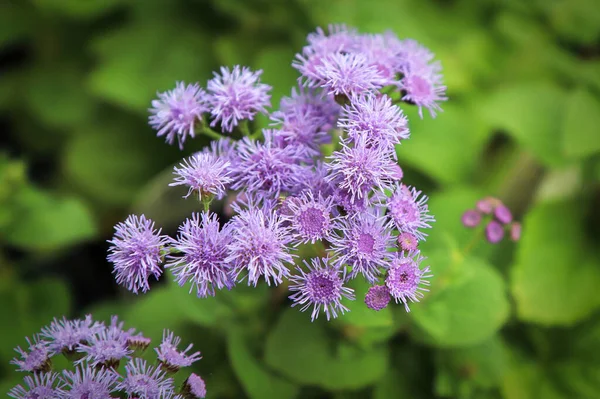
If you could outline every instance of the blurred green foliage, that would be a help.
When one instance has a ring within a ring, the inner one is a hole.
[[[115,313],[157,341],[165,327],[174,328],[204,353],[196,369],[206,378],[210,398],[451,398],[600,398],[600,252],[600,10],[596,0],[428,0],[156,0],[6,0],[0,4],[0,248],[0,392],[5,392],[22,378],[8,366],[13,347],[58,315],[78,316],[91,311],[100,319]],[[419,120],[414,109],[407,109],[413,137],[397,150],[408,181],[431,194],[430,208],[438,220],[423,248],[433,271],[432,291],[407,314],[399,307],[369,313],[360,299],[367,288],[356,282],[357,298],[350,314],[336,321],[310,323],[308,316],[288,307],[284,292],[263,287],[220,293],[217,298],[199,299],[168,281],[140,297],[116,294],[113,286],[100,283],[112,279],[104,255],[113,225],[131,211],[143,212],[171,232],[196,205],[182,200],[180,192],[166,188],[173,162],[208,143],[201,137],[186,147],[185,154],[163,143],[146,124],[147,109],[156,92],[171,88],[176,80],[205,82],[219,65],[243,64],[264,69],[263,81],[273,85],[273,106],[293,87],[297,74],[289,64],[311,30],[332,23],[345,23],[366,32],[392,31],[418,40],[433,50],[443,64],[450,100],[436,119]],[[463,250],[474,234],[460,225],[460,214],[480,197],[491,194],[501,197],[523,221],[523,238],[518,244],[478,245],[467,255]]]

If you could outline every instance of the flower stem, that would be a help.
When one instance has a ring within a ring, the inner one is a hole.
[[[213,139],[218,140],[222,138],[222,135],[215,131],[210,128],[207,124],[203,124],[202,129],[202,133]]]

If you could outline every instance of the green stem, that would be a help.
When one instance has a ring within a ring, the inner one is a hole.
[[[211,129],[207,124],[203,124],[202,129],[202,133],[213,139],[218,140],[222,138],[223,136],[217,132]]]
[[[238,126],[240,131],[241,131],[244,136],[250,136],[250,133],[248,124],[248,120],[242,120]]]

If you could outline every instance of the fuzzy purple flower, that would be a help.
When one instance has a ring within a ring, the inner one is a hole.
[[[190,354],[186,353],[191,350],[194,344],[189,344],[185,349],[180,351],[177,347],[181,342],[181,338],[174,335],[174,333],[166,329],[163,333],[163,338],[159,347],[154,349],[157,354],[157,358],[163,368],[169,372],[173,373],[177,372],[180,368],[190,366],[195,362],[202,358],[200,352],[195,352]]]
[[[179,232],[176,242],[172,245],[178,255],[170,255],[166,267],[171,269],[177,283],[181,286],[191,281],[190,293],[195,287],[198,297],[215,296],[215,289],[231,288],[235,285],[230,275],[231,267],[225,260],[228,255],[227,246],[231,240],[232,232],[228,224],[221,230],[217,215],[206,212],[200,213],[193,213],[191,218],[187,219],[179,228]]]
[[[210,93],[209,100],[211,107],[211,115],[214,118],[210,126],[215,126],[219,121],[224,132],[230,132],[238,125],[241,120],[253,120],[254,116],[257,112],[261,112],[266,113],[266,107],[270,105],[270,94],[268,94],[271,89],[269,85],[260,83],[261,70],[253,72],[247,67],[241,67],[237,65],[230,69],[226,67],[220,67],[220,74],[214,73],[214,78],[210,80],[207,85],[208,92]]]
[[[416,251],[418,246],[419,240],[415,235],[408,232],[401,232],[398,237],[398,243],[401,250],[408,252],[412,251]]]
[[[431,223],[435,221],[434,217],[430,215],[427,203],[428,197],[424,195],[420,191],[405,185],[401,184],[396,187],[394,192],[387,202],[388,211],[397,228],[402,232],[409,232],[416,236],[419,240],[424,240],[427,235],[419,230],[431,227]]]
[[[372,284],[380,273],[380,269],[388,263],[389,254],[388,249],[394,246],[394,240],[392,236],[390,223],[386,222],[386,218],[368,212],[364,212],[341,220],[336,227],[337,233],[331,240],[332,249],[336,255],[335,265],[340,268],[346,265],[352,266],[352,270],[349,277],[354,278],[360,273]]]
[[[391,296],[398,302],[403,303],[407,312],[410,311],[408,304],[409,300],[413,302],[418,302],[423,296],[423,292],[429,289],[422,287],[430,284],[427,279],[432,277],[428,266],[422,269],[420,268],[420,264],[425,258],[420,255],[419,251],[412,252],[397,254],[392,260],[388,268],[385,280],[385,284],[389,290]]]
[[[355,28],[350,28],[343,24],[330,24],[328,27],[328,31],[326,32],[320,27],[316,29],[316,32],[309,33],[307,37],[307,41],[309,44],[303,48],[303,54],[324,54],[334,52],[352,52],[359,49],[359,35]]]
[[[505,233],[504,228],[500,223],[495,220],[491,220],[485,227],[485,232],[486,238],[489,242],[494,244],[500,242],[503,238]]]
[[[195,135],[195,124],[202,121],[202,114],[208,111],[206,92],[200,88],[198,84],[191,84],[186,86],[183,82],[178,82],[175,89],[162,93],[158,93],[159,100],[152,100],[152,106],[149,110],[151,114],[149,118],[149,124],[158,131],[157,136],[165,136],[167,143],[172,144],[177,137],[177,140],[181,149],[188,135],[193,138]]]
[[[167,377],[166,373],[158,367],[149,366],[144,359],[137,358],[131,360],[125,367],[126,375],[116,388],[123,391],[131,397],[137,397],[140,399],[154,399],[167,398],[171,397],[175,389],[172,378]]]
[[[227,247],[230,255],[224,260],[235,268],[236,278],[243,274],[247,273],[249,284],[256,286],[262,275],[269,286],[272,280],[275,285],[280,284],[283,277],[289,277],[289,271],[285,263],[293,263],[293,258],[289,251],[289,245],[292,239],[289,228],[283,226],[283,219],[270,209],[262,209],[252,206],[248,209],[242,211],[232,219],[232,241]]]
[[[318,316],[322,308],[328,320],[337,317],[338,312],[343,313],[349,310],[341,302],[343,298],[354,300],[353,289],[343,286],[345,279],[345,272],[341,269],[330,265],[328,259],[320,258],[313,258],[309,264],[305,259],[303,262],[308,271],[306,271],[299,267],[296,268],[299,273],[290,277],[290,291],[294,293],[288,297],[294,302],[292,306],[301,305],[301,311],[305,311],[312,306],[311,320],[314,321]]]
[[[389,303],[391,299],[390,293],[388,287],[384,285],[376,285],[370,287],[365,297],[365,303],[367,307],[373,310],[378,311],[384,309]]]
[[[470,209],[464,212],[461,218],[461,221],[464,226],[470,228],[476,227],[480,223],[482,219],[481,215],[478,211]]]
[[[183,395],[185,398],[196,399],[201,399],[205,398],[207,393],[206,389],[206,385],[204,381],[201,377],[194,373],[192,373],[185,381],[183,387]]]
[[[347,131],[350,139],[357,141],[358,136],[366,135],[366,141],[369,145],[380,146],[392,150],[394,146],[402,140],[409,138],[408,122],[401,109],[396,105],[392,103],[391,98],[385,95],[376,96],[374,95],[365,95],[353,99],[352,103],[344,107],[341,116],[338,127]]]
[[[79,364],[75,371],[63,370],[63,379],[65,386],[64,393],[61,395],[61,399],[79,399],[83,398],[94,399],[103,399],[112,398],[111,394],[116,386],[119,376],[115,371],[109,368],[97,368],[87,364]]]
[[[40,339],[40,335],[34,335],[32,339],[26,338],[28,346],[28,351],[22,350],[20,346],[14,349],[20,356],[20,358],[13,358],[10,363],[18,366],[18,371],[38,373],[39,372],[48,372],[51,368],[50,352],[46,341]]]
[[[380,74],[387,82],[392,83],[395,79],[400,66],[401,58],[401,53],[403,46],[401,42],[394,33],[388,31],[383,34],[377,34],[361,35],[359,39],[359,52],[365,55],[371,65],[375,66]]]
[[[251,193],[257,193],[270,198],[277,198],[282,191],[293,192],[300,186],[306,173],[306,168],[298,164],[303,157],[302,151],[296,146],[288,146],[283,148],[278,146],[272,130],[264,130],[264,143],[246,137],[238,143],[238,153],[239,159],[233,171],[234,182],[232,188],[236,190],[243,189]]]
[[[232,181],[229,176],[230,170],[230,162],[222,158],[216,157],[211,154],[203,153],[197,153],[186,159],[177,167],[173,168],[176,176],[174,182],[169,184],[171,186],[177,186],[181,185],[189,187],[188,192],[185,198],[189,197],[193,192],[197,192],[200,200],[208,196],[214,196],[220,200],[225,194],[226,186]]]
[[[163,274],[160,265],[162,258],[161,251],[172,241],[169,237],[160,235],[161,229],[155,230],[153,221],[143,216],[130,215],[125,221],[115,226],[115,234],[112,240],[107,259],[114,264],[113,272],[116,277],[116,282],[136,294],[140,290],[145,293],[150,288],[148,280],[151,274],[157,279]]]
[[[311,191],[303,192],[299,197],[287,197],[285,202],[289,215],[284,216],[284,219],[290,221],[292,225],[292,229],[296,235],[295,239],[296,243],[310,243],[314,244],[317,240],[327,239],[331,233],[333,216],[332,218],[333,197],[324,198],[320,195],[315,197]]]
[[[25,387],[20,384],[11,389],[8,393],[9,396],[15,399],[60,399],[62,392],[60,389],[60,383],[57,384],[58,374],[51,372],[44,373],[37,373],[31,376],[29,375],[24,377]]]
[[[123,358],[129,358],[133,351],[129,346],[128,338],[133,334],[133,329],[126,331],[122,329],[123,323],[118,321],[116,317],[112,317],[111,324],[90,337],[88,341],[82,343],[77,347],[77,351],[85,355],[76,363],[86,362],[95,367],[99,366],[111,368],[116,368]]]
[[[340,189],[344,190],[351,195],[351,201],[360,200],[368,203],[368,196],[371,191],[376,188],[382,191],[391,187],[396,172],[392,158],[389,150],[382,147],[372,147],[368,146],[366,136],[358,136],[352,148],[348,142],[342,141],[342,150],[334,152],[331,157],[331,163],[327,165],[330,171],[328,179]]]
[[[363,54],[357,53],[332,53],[323,57],[320,65],[316,65],[314,74],[305,75],[307,78],[306,84],[310,87],[319,87],[329,94],[337,96],[343,95],[347,98],[353,95],[360,94],[379,89],[386,83],[375,66],[369,64],[368,60]]]
[[[493,212],[494,208],[499,201],[499,200],[496,199],[491,197],[487,197],[483,199],[478,201],[477,202],[476,207],[478,211],[484,214],[489,214]]]
[[[69,320],[64,317],[61,319],[54,318],[50,325],[42,329],[41,336],[48,340],[47,344],[49,351],[53,354],[57,354],[62,352],[67,354],[73,352],[80,343],[85,342],[102,329],[102,325],[93,321],[90,315],[87,315],[85,319],[81,319]]]

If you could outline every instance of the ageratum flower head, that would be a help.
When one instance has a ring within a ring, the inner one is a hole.
[[[171,397],[175,389],[173,379],[168,377],[166,373],[159,367],[148,365],[146,361],[140,358],[136,358],[129,361],[125,367],[125,375],[122,381],[117,385],[117,389],[123,391],[130,397],[137,397],[140,399],[145,399],[166,398]]]
[[[361,273],[369,282],[374,283],[381,270],[389,261],[388,248],[395,246],[390,224],[385,217],[368,212],[364,212],[353,216],[342,219],[336,225],[337,234],[331,239],[332,250],[336,255],[335,264],[342,269],[346,265],[352,268],[349,278],[354,278]]]
[[[220,67],[220,74],[214,73],[214,78],[208,81],[207,87],[213,120],[210,126],[216,126],[219,122],[224,132],[231,132],[238,125],[241,120],[252,120],[257,112],[266,113],[266,109],[270,104],[270,86],[259,82],[262,70],[252,71],[247,67],[236,65],[231,70],[226,67]]]
[[[151,275],[158,279],[162,273],[161,265],[162,257],[161,251],[172,241],[169,237],[161,235],[161,229],[156,230],[153,221],[143,216],[130,215],[125,221],[116,225],[114,238],[109,241],[111,245],[107,259],[114,264],[113,272],[118,283],[134,293],[145,292],[150,288],[148,279]]]
[[[329,238],[332,228],[332,223],[334,219],[332,214],[333,206],[333,197],[324,198],[320,195],[314,196],[311,191],[306,191],[296,197],[287,197],[285,201],[286,207],[289,211],[284,217],[284,219],[290,221],[295,235],[294,239],[297,244],[309,242],[313,244],[317,241]]]
[[[294,302],[292,306],[301,305],[301,311],[305,311],[312,306],[311,320],[314,321],[318,316],[322,308],[328,320],[337,317],[338,312],[343,314],[349,309],[341,303],[343,298],[354,300],[353,289],[344,286],[345,276],[345,272],[341,269],[331,265],[328,259],[320,258],[313,258],[310,263],[305,260],[303,261],[305,268],[297,267],[297,274],[290,277],[291,284],[289,288],[292,294],[289,298]]]
[[[91,315],[86,315],[85,319],[68,320],[65,316],[61,319],[54,318],[50,325],[43,328],[40,336],[44,338],[48,342],[47,346],[52,354],[65,353],[72,353],[78,345],[89,340],[91,337],[102,329],[102,325],[92,320]]]
[[[378,311],[383,309],[387,307],[391,299],[389,290],[387,286],[383,285],[376,285],[370,287],[365,297],[365,303],[367,307],[373,310]]]
[[[379,73],[385,80],[387,85],[393,83],[399,70],[401,58],[402,43],[394,33],[388,31],[383,34],[373,34],[361,35],[358,40],[358,52],[365,54],[370,64],[376,67]]]
[[[176,372],[181,368],[190,366],[195,362],[202,358],[200,352],[187,353],[193,348],[193,344],[189,344],[185,349],[179,351],[178,347],[181,342],[181,338],[174,335],[173,331],[165,330],[163,333],[163,338],[159,347],[154,349],[156,350],[158,362],[159,361],[164,369],[172,373]]]
[[[206,385],[203,379],[199,376],[193,373],[184,381],[183,393],[184,398],[199,399],[205,398],[207,393],[206,389]]]
[[[64,387],[65,393],[60,397],[66,399],[79,399],[83,398],[96,399],[102,399],[111,398],[111,393],[115,390],[120,375],[111,368],[100,368],[84,363],[80,363],[74,371],[64,370],[62,378],[64,382]]]
[[[391,197],[388,199],[387,204],[389,214],[396,226],[401,232],[408,232],[414,235],[420,240],[424,240],[427,234],[423,233],[420,229],[430,228],[435,219],[430,215],[427,203],[428,197],[424,195],[413,187],[410,187],[403,184],[398,184],[395,189]]]
[[[273,130],[263,130],[264,142],[245,137],[237,146],[239,160],[232,171],[234,181],[232,188],[237,190],[242,189],[250,193],[257,193],[268,198],[276,199],[282,191],[294,192],[301,184],[307,171],[306,167],[299,164],[303,157],[303,153],[298,146],[279,146]]]
[[[293,258],[289,246],[293,238],[288,227],[283,226],[284,221],[279,215],[268,208],[260,208],[251,205],[250,208],[243,210],[231,220],[232,226],[232,240],[227,247],[229,254],[225,261],[234,266],[236,278],[245,278],[247,274],[248,284],[256,286],[260,278],[263,277],[269,286],[272,282],[276,285],[280,284],[284,277],[289,277],[289,268],[285,265],[293,263]]]
[[[190,292],[195,288],[198,297],[215,296],[215,289],[219,290],[224,288],[231,289],[235,284],[231,276],[231,265],[225,261],[228,255],[227,247],[231,240],[232,233],[231,225],[227,225],[221,230],[217,215],[207,212],[200,213],[193,213],[191,218],[186,219],[179,229],[179,234],[173,246],[177,253],[173,255],[169,255],[166,267],[170,269],[175,277],[175,281],[181,286],[191,282]]]
[[[117,317],[113,317],[110,325],[101,329],[95,334],[90,337],[87,341],[82,343],[77,347],[77,351],[82,353],[83,357],[77,363],[85,362],[95,367],[117,367],[122,359],[129,359],[133,351],[129,346],[128,338],[133,334],[133,330],[122,330],[123,322],[119,323]]]
[[[428,278],[432,277],[428,266],[422,269],[420,268],[420,264],[425,258],[421,256],[419,251],[405,253],[397,253],[392,259],[387,270],[385,284],[389,290],[391,296],[398,302],[403,303],[407,312],[411,311],[409,310],[408,301],[417,302],[423,297],[423,292],[428,290],[425,286],[429,286]]]
[[[162,93],[158,93],[158,99],[152,101],[152,106],[149,110],[151,114],[149,118],[149,123],[154,129],[158,131],[157,136],[165,136],[166,142],[172,145],[176,138],[181,149],[185,141],[188,136],[195,138],[195,125],[202,121],[202,115],[208,111],[207,98],[206,92],[197,84],[191,84],[187,85],[182,82],[178,82],[175,89]]]
[[[51,372],[46,372],[44,373],[36,373],[32,375],[28,375],[24,377],[25,387],[20,384],[11,389],[8,393],[8,396],[17,399],[61,399],[63,393],[61,389],[60,390],[61,385],[58,380],[58,374]]]
[[[196,192],[200,199],[213,196],[220,199],[225,195],[226,188],[232,180],[229,175],[231,164],[224,158],[219,157],[209,153],[197,153],[182,162],[179,166],[174,168],[174,173],[176,177],[174,182],[169,184],[171,186],[177,186],[182,185],[188,187],[188,192],[186,198],[190,196],[192,192]]]
[[[328,179],[339,188],[350,194],[352,201],[363,200],[366,204],[370,192],[374,189],[384,190],[391,187],[396,173],[389,149],[378,146],[369,146],[367,136],[359,135],[353,143],[342,141],[342,149],[333,153],[331,157],[331,163],[327,165],[330,172]]]
[[[41,340],[39,335],[34,335],[32,339],[26,338],[28,346],[28,350],[23,350],[20,346],[14,349],[19,354],[20,358],[13,358],[10,363],[18,366],[18,371],[31,372],[36,373],[49,371],[51,367],[50,354],[47,341]]]
[[[390,150],[395,157],[394,145],[399,144],[401,140],[409,138],[408,122],[402,111],[397,105],[393,104],[391,98],[385,95],[376,96],[372,95],[367,95],[354,98],[352,103],[343,108],[341,117],[338,124],[338,127],[348,132],[348,137],[354,141],[359,141],[361,136],[365,136],[366,143],[371,146],[381,146]]]

